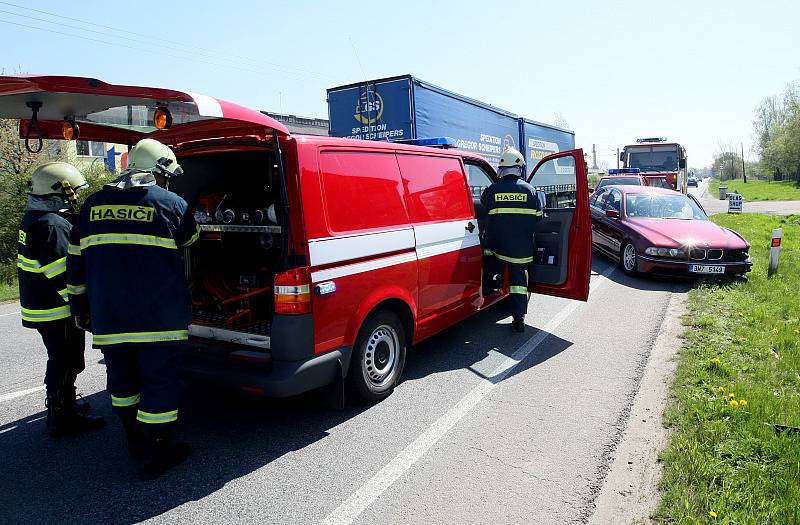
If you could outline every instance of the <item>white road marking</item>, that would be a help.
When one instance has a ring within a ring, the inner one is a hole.
[[[581,303],[573,301],[560,310],[547,324],[513,354],[496,367],[488,380],[481,380],[478,385],[447,411],[370,479],[366,482],[323,520],[320,524],[329,525],[350,524],[394,483],[404,474],[432,447],[443,437],[473,408],[483,399],[524,360],[541,344],[573,313],[581,307]],[[591,290],[596,292],[608,281],[608,277],[616,268],[612,265],[594,279]]]
[[[43,390],[45,389],[44,385],[40,385],[40,386],[20,391],[3,394],[0,395],[0,403],[14,399],[20,397]]]
[[[18,310],[13,312],[2,314],[0,314],[0,317],[2,317],[19,314],[21,312]]]

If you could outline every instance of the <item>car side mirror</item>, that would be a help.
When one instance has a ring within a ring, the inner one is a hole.
[[[605,213],[607,217],[615,219],[618,219],[620,215],[618,211],[614,209],[607,209]]]
[[[681,169],[685,169],[687,164],[686,159],[687,158],[680,158],[679,161],[679,168]]]
[[[543,210],[546,208],[547,202],[547,196],[545,192],[541,190],[536,190],[536,196],[538,200],[540,205],[540,209]]]

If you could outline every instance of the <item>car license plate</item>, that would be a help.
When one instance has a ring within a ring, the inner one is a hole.
[[[725,266],[715,265],[690,265],[688,270],[692,273],[709,274],[724,274],[725,270]]]

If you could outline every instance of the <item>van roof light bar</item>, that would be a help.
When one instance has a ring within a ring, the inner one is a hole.
[[[664,137],[653,137],[649,138],[640,138],[636,140],[637,143],[656,142],[666,142],[668,138]]]
[[[397,143],[410,145],[434,147],[445,149],[454,148],[456,147],[456,140],[450,137],[425,137],[427,138],[405,139],[394,141]]]
[[[611,168],[613,169],[608,169],[608,173],[609,175],[616,174],[640,173],[640,168]]]

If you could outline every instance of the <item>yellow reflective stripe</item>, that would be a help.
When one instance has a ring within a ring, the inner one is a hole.
[[[148,235],[117,233],[108,233],[104,234],[96,234],[85,237],[80,240],[80,249],[83,250],[91,246],[109,244],[132,245],[139,245],[152,246],[173,249],[178,249],[174,239]]]
[[[499,259],[506,262],[518,264],[525,264],[533,262],[533,257],[517,258],[510,257],[506,256],[493,252],[493,255]]]
[[[144,423],[153,424],[162,424],[176,421],[178,418],[178,410],[176,410],[160,413],[151,413],[139,410],[137,414],[137,420]]]
[[[42,267],[42,271],[44,272],[46,277],[50,279],[65,272],[66,270],[66,256],[65,256],[50,263]]]
[[[196,233],[185,243],[180,246],[185,247],[187,247],[191,245],[198,240],[199,237],[201,233],[200,225],[196,225]]]
[[[74,295],[80,295],[86,293],[87,288],[86,284],[79,285],[75,285],[67,284],[67,288],[66,288],[68,293]]]
[[[124,343],[145,343],[156,342],[179,341],[188,339],[188,330],[173,330],[171,331],[141,332],[106,334],[95,334],[93,340],[94,345],[108,345]]]
[[[489,215],[504,214],[517,214],[539,216],[543,215],[542,211],[533,209],[523,208],[493,208],[488,213]]]
[[[121,407],[126,407],[135,405],[140,402],[140,394],[136,394],[128,397],[118,397],[111,395],[112,402],[112,406]]]
[[[527,287],[523,286],[510,286],[510,293],[517,294],[522,294],[527,295],[528,292]]]
[[[78,246],[69,243],[68,248],[68,254],[71,255],[80,256],[81,254],[81,248]]]
[[[59,290],[58,293],[62,298],[65,302],[69,302],[68,291],[65,287],[65,289]]]
[[[18,255],[17,260],[17,267],[22,270],[33,273],[42,273],[43,270],[39,261],[27,258],[21,255]]]
[[[49,309],[35,309],[21,308],[21,316],[23,320],[34,322],[47,322],[66,318],[70,316],[70,307],[66,305],[60,307]]]

